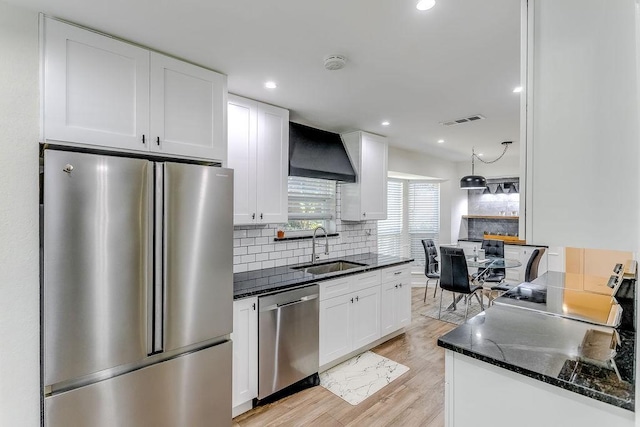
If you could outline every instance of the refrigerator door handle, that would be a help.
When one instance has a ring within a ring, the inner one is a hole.
[[[155,286],[154,275],[154,244],[156,228],[154,221],[154,216],[155,200],[154,196],[155,190],[155,174],[153,164],[151,161],[147,172],[147,187],[148,219],[147,229],[148,253],[147,260],[147,276],[148,278],[146,290],[146,303],[147,355],[154,354],[154,298],[153,299]]]
[[[154,306],[153,315],[153,353],[163,352],[164,348],[164,303],[165,299],[164,290],[164,280],[166,267],[164,245],[165,237],[164,226],[165,222],[164,213],[164,163],[159,162],[155,164],[155,193],[154,244],[155,259],[154,270],[154,281],[153,302]]]

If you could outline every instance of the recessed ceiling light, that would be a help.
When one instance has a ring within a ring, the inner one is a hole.
[[[523,89],[521,86],[517,86],[519,87],[516,87],[513,89],[513,93],[518,93],[522,92],[522,88]]]
[[[478,157],[482,157],[483,155],[483,153],[478,153],[477,155]]]
[[[277,84],[273,81],[269,81],[265,82],[265,87],[269,89],[273,89],[277,88]]]
[[[435,0],[419,0],[416,6],[417,10],[423,11],[428,10],[435,6]]]
[[[389,126],[390,124],[390,122],[388,121],[383,121],[381,124],[384,126]]]
[[[437,141],[440,145],[441,144],[445,142],[443,139],[441,139]]]

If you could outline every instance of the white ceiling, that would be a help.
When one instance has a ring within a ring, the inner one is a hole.
[[[291,111],[291,120],[337,132],[359,129],[388,136],[391,145],[423,152],[454,161],[469,160],[472,145],[488,159],[501,153],[503,140],[516,141],[508,155],[519,155],[519,95],[511,92],[520,81],[520,2],[515,0],[439,0],[432,10],[421,12],[415,9],[416,0],[271,0],[6,0],[14,3],[108,33],[227,74],[230,92],[287,108]],[[326,71],[323,66],[324,56],[335,53],[347,55],[347,67],[337,71]],[[475,114],[485,115],[486,120],[450,127],[438,123]],[[270,91],[263,86],[266,80],[276,80],[278,88]],[[381,125],[383,119],[392,122],[387,128]]]

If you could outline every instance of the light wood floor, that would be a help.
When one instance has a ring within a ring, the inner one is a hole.
[[[413,288],[412,293],[412,323],[405,333],[374,348],[373,351],[409,367],[409,371],[358,405],[353,406],[320,386],[314,387],[285,398],[271,404],[256,408],[235,418],[232,426],[321,426],[325,427],[342,426],[396,426],[409,427],[413,426],[440,427],[444,425],[444,350],[436,345],[437,338],[457,326],[420,315],[419,312],[423,307],[424,288]]]

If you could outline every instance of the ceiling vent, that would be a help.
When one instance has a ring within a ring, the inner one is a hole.
[[[346,61],[346,57],[341,55],[330,55],[324,58],[324,65],[325,69],[332,71],[337,70],[344,68]]]
[[[481,115],[477,114],[479,115],[474,115],[467,117],[453,120],[444,122],[440,122],[440,124],[447,126],[459,125],[460,124],[481,120],[485,119],[485,117]]]

